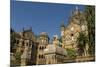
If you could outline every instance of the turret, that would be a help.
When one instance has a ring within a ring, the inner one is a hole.
[[[65,26],[63,22],[61,25],[61,36],[64,36]]]
[[[53,38],[53,45],[57,45],[55,46],[59,45],[58,35],[54,35]]]
[[[74,12],[74,15],[76,15],[80,13],[78,6],[76,6],[76,8]]]
[[[39,37],[38,39],[39,45],[38,43],[37,54],[37,59],[36,63],[37,65],[40,64],[45,64],[46,62],[45,63],[46,60],[45,59],[44,50],[49,43],[49,37],[47,33],[46,32],[42,32]],[[42,61],[41,62],[41,60],[42,60]]]

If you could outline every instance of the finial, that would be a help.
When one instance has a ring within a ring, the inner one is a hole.
[[[61,27],[65,27],[64,24],[64,22],[61,22]]]
[[[58,39],[58,35],[53,35],[54,38]]]
[[[78,6],[76,6],[74,13],[74,15],[76,15],[80,13]]]
[[[23,30],[24,32],[24,28],[23,26]]]
[[[78,10],[78,6],[76,6],[76,10]]]
[[[31,32],[32,31],[32,27],[30,27]]]

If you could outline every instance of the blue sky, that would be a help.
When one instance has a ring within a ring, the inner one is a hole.
[[[62,22],[66,25],[67,25],[68,21],[69,16],[70,18],[71,12],[72,11],[74,11],[76,6],[78,6],[81,11],[85,10],[84,9],[84,5],[80,5],[64,4],[56,4],[52,3],[54,4],[49,3],[33,2],[16,1],[15,1],[11,1],[11,14],[10,12],[11,16],[11,29],[12,27],[15,31],[19,32],[23,30],[23,27],[27,28],[32,27],[32,32],[33,30],[34,34],[38,35],[42,32],[47,32],[50,38],[54,37],[52,36],[56,34],[60,36],[60,26]]]

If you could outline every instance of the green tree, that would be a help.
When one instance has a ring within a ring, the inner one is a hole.
[[[87,42],[88,44],[88,37],[82,32],[79,33],[79,37],[77,39],[78,46],[77,44],[78,52],[77,50],[78,54],[78,55],[82,56],[84,53],[84,51],[85,47]]]
[[[67,53],[67,57],[75,59],[73,58],[76,58],[76,50],[72,49],[66,49]]]
[[[85,15],[87,23],[88,28],[88,32],[89,36],[88,34],[89,42],[89,54],[91,55],[95,55],[95,6],[86,6],[84,13],[85,11]]]
[[[10,32],[10,43],[11,47],[10,45],[10,51],[12,52],[16,51],[14,49],[15,37],[15,32],[11,27]]]
[[[18,67],[21,63],[21,54],[23,53],[19,52],[17,52],[15,53],[15,57],[16,61],[15,59],[15,65],[18,65]]]

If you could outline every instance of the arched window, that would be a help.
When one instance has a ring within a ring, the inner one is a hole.
[[[39,49],[41,50],[42,49],[40,45]]]
[[[44,49],[43,45],[42,47],[42,51]]]
[[[19,40],[17,40],[17,44],[19,44]]]
[[[45,58],[44,55],[39,55],[39,60],[41,58]]]
[[[22,43],[22,46],[24,46],[24,40]]]
[[[43,58],[43,55],[41,55],[41,58]]]
[[[29,43],[26,43],[26,45],[27,47]]]
[[[70,35],[73,36],[73,34]]]
[[[41,57],[41,55],[39,55],[39,60]]]

